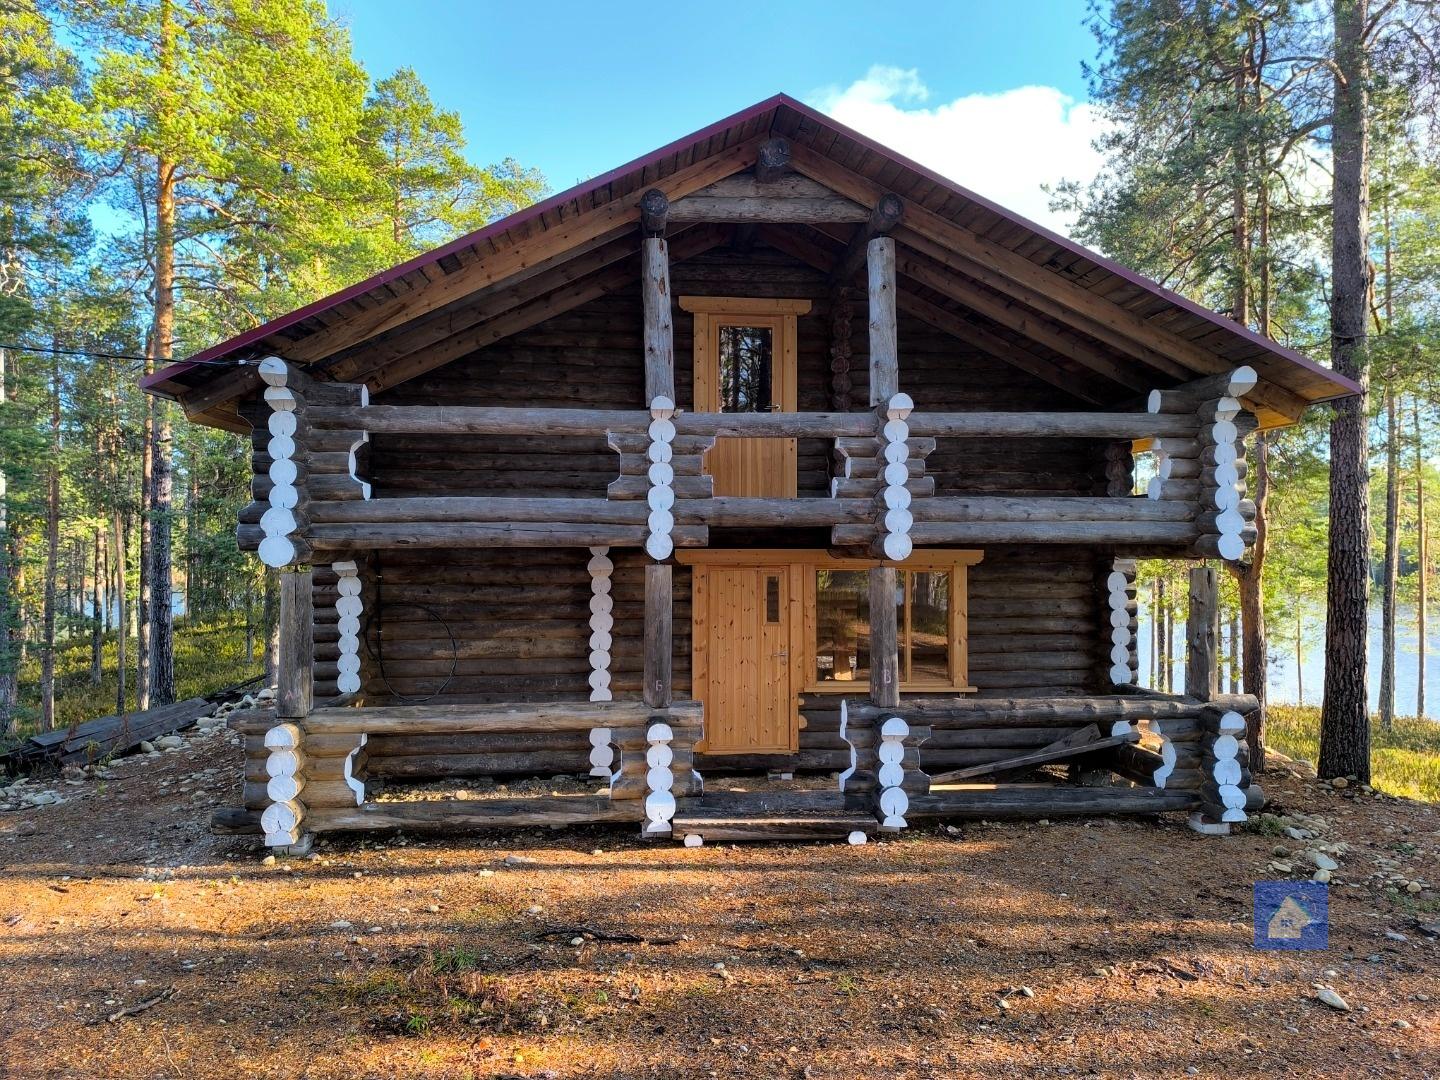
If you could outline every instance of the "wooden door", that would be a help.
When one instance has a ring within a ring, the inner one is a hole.
[[[795,314],[747,314],[742,311],[696,313],[694,405],[697,412],[794,412],[797,408]],[[719,438],[706,458],[705,471],[714,477],[714,495],[793,498],[797,495],[797,440],[780,438]]]
[[[703,752],[712,754],[787,753],[795,751],[798,731],[791,682],[791,610],[788,568],[784,567],[713,567],[695,568],[696,611],[705,623],[694,627],[697,667],[705,710]]]

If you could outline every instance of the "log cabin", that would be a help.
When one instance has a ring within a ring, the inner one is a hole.
[[[1011,213],[781,94],[442,247],[146,377],[146,390],[178,402],[191,421],[238,432],[252,441],[253,499],[239,517],[238,542],[280,573],[279,681],[274,707],[235,714],[247,753],[240,805],[216,813],[215,828],[262,833],[270,847],[296,853],[324,832],[621,822],[695,846],[709,839],[834,837],[855,842],[926,819],[1187,812],[1195,829],[1222,834],[1262,802],[1245,754],[1255,698],[1217,692],[1215,568],[1245,558],[1264,522],[1246,492],[1246,438],[1359,388],[1316,363]],[[1137,686],[1135,559],[1192,561],[1186,693],[1163,694]],[[408,785],[515,777],[589,778],[578,790],[476,798],[391,799]],[[758,782],[717,793],[713,778],[751,774]],[[778,776],[811,784],[776,792],[759,781]],[[1136,461],[1145,455],[1149,482],[1137,491]]]

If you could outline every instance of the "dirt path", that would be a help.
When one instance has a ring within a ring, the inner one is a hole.
[[[0,1076],[33,1078],[708,1077],[1207,1076],[1440,1076],[1440,944],[1420,926],[1440,931],[1440,814],[1433,808],[1267,776],[1274,807],[1322,817],[1321,841],[1343,844],[1331,893],[1331,949],[1323,954],[1256,951],[1251,944],[1251,881],[1285,875],[1267,866],[1278,857],[1302,877],[1300,859],[1274,852],[1312,847],[1280,834],[1199,838],[1178,820],[969,826],[955,836],[940,828],[867,846],[684,847],[643,844],[618,827],[458,841],[416,839],[324,845],[310,861],[265,866],[253,841],[209,836],[208,809],[233,798],[239,751],[220,733],[168,754],[119,763],[109,779],[59,787],[64,803],[0,816]],[[1345,1013],[1316,1002],[1317,983],[1335,989],[1353,1009]],[[1415,893],[1386,879],[1418,880]]]

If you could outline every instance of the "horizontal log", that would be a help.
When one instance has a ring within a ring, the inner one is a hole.
[[[462,546],[537,547],[642,546],[650,533],[645,526],[607,525],[577,523],[565,524],[523,523],[516,524],[407,523],[403,524],[354,524],[312,525],[306,532],[306,538],[315,551],[336,551],[401,547],[441,547]],[[703,546],[708,541],[703,527],[677,526],[671,531],[671,538],[676,547]]]
[[[841,196],[821,197],[711,196],[691,195],[671,203],[669,217],[672,222],[770,223],[785,224],[814,224],[863,222],[870,218],[870,210]]]
[[[873,720],[897,714],[908,721],[925,723],[935,729],[979,727],[1034,726],[1054,727],[1097,723],[1108,733],[1110,723],[1122,720],[1134,723],[1144,719],[1190,718],[1200,716],[1206,707],[1198,702],[1185,699],[1166,700],[1118,694],[1097,696],[1049,696],[994,698],[903,698],[898,709],[884,710],[865,702],[849,701],[847,707],[851,717],[858,720]]]
[[[636,410],[563,409],[458,406],[375,406],[309,409],[309,421],[317,427],[359,428],[374,433],[444,434],[605,435],[611,432],[642,434],[648,430],[650,414]],[[1192,417],[1142,413],[1059,412],[976,412],[954,413],[912,413],[908,420],[910,433],[922,437],[1067,437],[1106,439],[1183,438],[1195,436],[1196,422]],[[872,413],[689,413],[675,416],[676,435],[736,437],[873,437],[876,421]]]
[[[916,522],[1181,522],[1189,520],[1192,508],[1157,502],[1141,497],[1087,497],[1015,498],[1000,496],[939,496],[913,503],[911,509]]]
[[[372,757],[368,763],[367,774],[378,778],[430,778],[509,775],[544,776],[562,774],[588,773],[590,768],[588,742],[572,751],[527,751],[520,753],[440,754]]]
[[[644,525],[649,511],[646,506],[633,503],[614,503],[602,498],[416,497],[403,498],[380,498],[359,502],[311,502],[310,509],[311,526],[323,524],[434,523],[582,523],[589,525]]]
[[[462,734],[555,731],[588,731],[594,727],[613,727],[624,724],[642,724],[654,717],[677,725],[698,726],[704,710],[699,702],[676,702],[665,708],[651,708],[640,702],[513,703],[486,705],[428,705],[351,709],[317,709],[301,722],[307,734],[349,732],[361,733]]]
[[[1197,534],[1192,522],[1184,521],[962,521],[917,522],[910,531],[910,539],[917,545],[966,544],[1049,543],[1188,544],[1193,542]],[[832,543],[842,546],[867,543],[873,536],[875,530],[863,526],[845,525],[836,527],[832,534]]]
[[[604,796],[575,796],[548,796],[520,799],[435,800],[399,802],[373,802],[353,809],[317,808],[306,816],[305,827],[314,832],[367,830],[398,828],[417,831],[481,828],[548,827],[606,822],[639,821],[643,816],[643,803],[615,802]]]
[[[1199,804],[1197,793],[1146,788],[1100,788],[1015,784],[995,784],[952,788],[911,797],[907,818],[943,817],[992,819],[1007,818],[1032,818],[1083,815],[1150,814],[1191,809]]]

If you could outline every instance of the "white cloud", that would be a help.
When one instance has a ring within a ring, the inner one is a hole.
[[[993,94],[974,94],[931,106],[931,94],[916,69],[875,66],[862,78],[843,88],[833,86],[810,95],[812,103],[826,114],[948,178],[1052,230],[1066,233],[1069,220],[1049,209],[1049,197],[1041,188],[1063,180],[1090,181],[1104,163],[1091,144],[1106,126],[1096,107],[1073,99],[1052,86],[1025,86]]]

